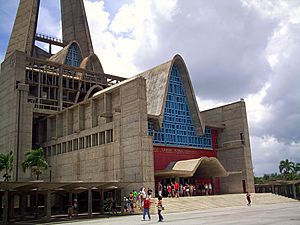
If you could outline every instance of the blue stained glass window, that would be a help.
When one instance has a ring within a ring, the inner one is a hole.
[[[205,134],[198,136],[195,131],[192,121],[191,115],[187,101],[183,84],[181,76],[178,70],[174,64],[171,74],[169,82],[167,98],[164,111],[164,116],[162,125],[160,131],[155,131],[153,128],[153,122],[148,120],[148,132],[150,136],[153,136],[153,144],[160,144],[172,146],[183,146],[205,148],[212,149],[212,141],[211,130],[208,128],[205,129]]]
[[[79,67],[81,63],[82,59],[79,48],[78,48],[77,44],[74,43],[69,47],[67,56],[65,60],[65,64],[76,67]]]

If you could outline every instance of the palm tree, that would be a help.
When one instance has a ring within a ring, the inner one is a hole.
[[[26,153],[25,155],[25,159],[22,163],[22,167],[24,172],[26,171],[26,169],[30,168],[32,173],[36,175],[36,179],[39,180],[39,177],[42,173],[42,171],[47,169],[48,168],[48,164],[46,160],[43,156],[43,148],[41,147],[39,148],[33,149]]]
[[[280,173],[282,173],[285,178],[288,178],[291,173],[293,173],[295,167],[295,163],[290,161],[287,159],[285,160],[280,161],[280,163],[279,167]]]
[[[296,174],[300,173],[300,163],[296,163],[295,166],[295,172]]]
[[[10,176],[13,166],[13,152],[11,151],[7,153],[0,153],[0,171],[1,173],[4,169],[5,171],[5,172],[3,176],[4,180],[5,181],[9,181],[10,177],[11,179],[11,174]]]

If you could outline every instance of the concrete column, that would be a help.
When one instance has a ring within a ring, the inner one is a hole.
[[[3,216],[3,224],[6,225],[8,224],[8,206],[9,200],[8,202],[9,195],[8,190],[5,190],[4,195],[4,201]]]
[[[296,193],[296,188],[295,184],[292,184],[292,186],[293,198],[296,199],[297,198]]]
[[[103,214],[104,214],[104,190],[102,189],[100,189],[100,213]]]
[[[63,80],[62,73],[62,69],[60,66],[59,71],[59,75],[58,84],[59,82],[58,89],[58,94],[59,98],[58,99],[60,110],[62,110],[63,106]]]
[[[124,211],[124,207],[125,203],[124,199],[125,193],[124,188],[121,188],[121,213],[123,216],[125,212]]]
[[[9,218],[13,218],[14,216],[14,195],[15,194],[11,193],[9,204]]]
[[[26,193],[22,192],[21,191],[20,199],[21,219],[24,220],[26,209]]]
[[[88,218],[91,218],[92,216],[92,188],[88,188]]]
[[[214,176],[212,176],[211,179],[212,190],[212,194],[215,195],[216,194],[215,191],[215,184],[216,180]]]
[[[47,190],[46,195],[46,202],[45,200],[46,204],[46,219],[48,223],[51,219],[51,191],[49,190]]]

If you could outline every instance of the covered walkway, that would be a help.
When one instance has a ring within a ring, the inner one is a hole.
[[[97,214],[103,214],[105,205],[105,193],[107,198],[113,199],[119,207],[120,210],[123,214],[123,205],[124,188],[133,183],[127,182],[110,181],[108,182],[85,182],[79,181],[59,182],[29,181],[27,182],[0,182],[0,205],[4,205],[1,208],[2,224],[8,224],[8,221],[23,220],[37,218],[42,218],[46,221],[50,221],[52,215],[59,214],[65,214],[67,208],[68,202],[72,202],[80,196],[79,200],[79,210],[87,215],[88,219],[92,217],[94,207],[97,211],[94,210]]]

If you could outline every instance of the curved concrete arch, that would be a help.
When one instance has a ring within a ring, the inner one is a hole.
[[[205,126],[202,120],[192,85],[187,67],[183,59],[180,55],[175,55],[172,60],[166,62],[158,66],[144,72],[136,76],[141,76],[146,79],[147,93],[147,111],[149,116],[156,119],[161,127],[163,120],[164,112],[168,90],[168,85],[172,70],[174,64],[177,68],[182,76],[183,83],[186,93],[187,100],[191,114],[192,119],[197,134],[202,135],[205,130]]]
[[[97,72],[104,73],[102,65],[98,57],[95,53],[93,53],[83,59],[80,65],[81,68],[88,70]]]
[[[204,156],[204,157],[193,159],[186,160],[182,160],[175,162],[171,162],[167,167],[165,170],[156,171],[155,174],[157,176],[174,176],[187,177],[191,177],[196,173],[202,176],[207,177],[213,177],[211,176],[220,177],[224,177],[229,175],[229,174],[224,168],[217,158],[213,157],[208,157]]]
[[[200,115],[200,113],[196,98],[194,92],[192,84],[188,70],[185,63],[183,59],[180,55],[176,54],[173,58],[170,69],[169,74],[169,79],[170,77],[173,66],[175,64],[180,73],[182,77],[183,84],[186,92],[186,95],[189,106],[190,111],[193,123],[195,125],[195,129],[198,135],[204,134],[205,130],[205,126]],[[168,92],[167,87],[165,95],[166,96]]]
[[[102,89],[104,88],[99,85],[93,85],[88,91],[85,96],[83,101],[84,101],[93,96],[93,94],[99,91],[104,90]]]
[[[72,41],[66,46],[61,50],[49,58],[50,61],[56,62],[61,64],[65,64],[65,61],[69,51],[69,49],[73,44],[77,45],[78,49],[79,49],[79,53],[81,57],[82,58],[83,58],[82,55],[82,51],[78,42],[74,40],[75,41]]]

